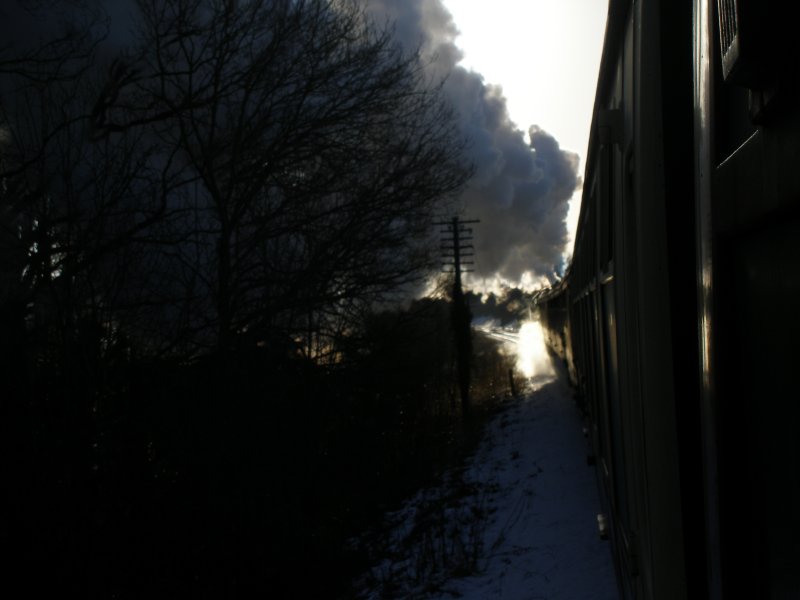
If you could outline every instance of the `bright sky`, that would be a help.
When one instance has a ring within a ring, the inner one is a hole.
[[[488,3],[471,0],[443,0],[461,33],[456,42],[466,55],[461,64],[482,74],[487,83],[501,85],[507,98],[511,119],[525,132],[531,124],[537,124],[555,137],[563,148],[580,154],[582,174],[589,133],[607,13],[607,0],[492,0]],[[577,219],[577,210],[572,210],[570,229],[572,235]]]

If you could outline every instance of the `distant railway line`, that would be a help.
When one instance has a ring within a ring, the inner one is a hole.
[[[495,340],[517,344],[519,340],[518,331],[494,326],[477,326],[476,329],[488,337]]]

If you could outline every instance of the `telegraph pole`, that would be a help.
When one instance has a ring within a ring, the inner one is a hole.
[[[444,268],[453,267],[454,278],[452,301],[452,320],[456,353],[458,381],[463,413],[468,414],[470,406],[469,392],[471,375],[472,342],[471,337],[471,314],[463,292],[461,277],[463,272],[473,272],[468,267],[474,265],[474,261],[462,259],[474,257],[474,247],[471,243],[473,230],[465,225],[476,223],[480,220],[461,220],[457,216],[448,221],[434,223],[444,228],[440,231],[443,235],[441,247],[445,259]]]

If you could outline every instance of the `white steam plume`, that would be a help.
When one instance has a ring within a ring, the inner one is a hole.
[[[483,291],[495,290],[504,285],[532,289],[553,281],[563,268],[563,258],[568,238],[566,220],[570,199],[580,182],[577,172],[579,163],[577,154],[561,150],[557,141],[540,127],[532,125],[526,135],[511,121],[501,87],[487,84],[481,75],[457,65],[463,55],[455,43],[458,32],[450,14],[439,0],[365,0],[368,12],[379,22],[393,21],[398,41],[409,49],[420,47],[435,77],[446,77],[445,91],[461,122],[462,130],[471,142],[467,157],[475,166],[475,175],[461,197],[465,216],[482,220],[475,228],[476,263],[470,286]],[[508,57],[522,65],[525,57]]]

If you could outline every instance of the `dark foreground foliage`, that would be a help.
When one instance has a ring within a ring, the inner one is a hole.
[[[11,0],[0,7],[0,500],[0,542],[9,557],[0,586],[33,598],[46,591],[104,598],[203,597],[332,597],[343,593],[349,563],[342,543],[370,514],[408,489],[432,467],[422,452],[438,445],[450,417],[446,308],[434,303],[419,319],[403,314],[364,316],[407,295],[439,265],[431,236],[433,218],[445,211],[471,174],[452,111],[416,53],[396,46],[390,24],[373,24],[356,2],[330,0],[224,2],[213,0],[132,0],[124,24],[102,13],[102,2]]]
[[[16,354],[18,393],[26,389],[30,401],[14,414],[4,414],[16,425],[5,439],[5,537],[13,557],[13,572],[28,591],[73,591],[87,597],[245,597],[257,592],[275,598],[346,597],[351,576],[365,566],[346,541],[372,523],[381,513],[436,475],[470,438],[458,410],[448,304],[440,299],[416,302],[409,310],[372,315],[353,349],[344,349],[338,364],[322,366],[291,353],[256,347],[243,348],[230,357],[209,356],[189,364],[121,359],[106,368],[102,382],[68,370],[32,382],[24,377],[34,367]],[[476,374],[476,414],[506,390],[507,366],[496,350],[475,340],[482,359]]]

